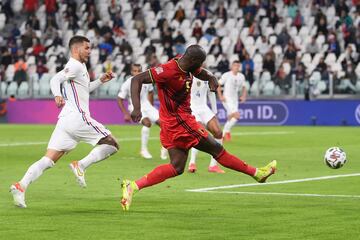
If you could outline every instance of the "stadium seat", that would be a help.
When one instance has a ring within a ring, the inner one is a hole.
[[[6,96],[7,84],[6,82],[2,81],[0,83],[0,98],[4,98]]]
[[[270,96],[274,95],[275,86],[274,82],[270,81],[266,82],[262,90],[262,93],[266,96]]]
[[[18,84],[15,82],[11,82],[9,86],[7,88],[7,96],[15,95],[14,96],[18,93],[17,92]]]
[[[17,97],[24,98],[29,96],[29,86],[28,82],[22,82],[19,87],[18,90],[17,95],[19,96]]]
[[[50,95],[50,84],[45,82],[40,82],[39,85],[39,95],[43,97],[49,97]]]
[[[0,30],[1,30],[5,27],[6,15],[4,13],[0,13]]]

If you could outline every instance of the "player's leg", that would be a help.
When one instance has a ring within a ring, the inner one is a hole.
[[[197,169],[196,163],[196,159],[198,152],[199,151],[195,148],[191,148],[190,159],[188,170],[191,173],[195,173]]]
[[[207,123],[206,128],[210,131],[214,138],[216,142],[222,145],[222,132],[220,124],[216,116],[213,116]],[[215,158],[211,156],[211,159],[210,164],[208,170],[209,172],[220,173],[225,173],[224,170],[220,169]]]
[[[154,123],[158,125],[160,128],[159,114],[158,110],[154,107],[152,107],[149,112],[150,120]],[[166,148],[165,147],[161,145],[160,155],[160,159],[165,160],[166,160],[168,156],[168,152]]]
[[[225,167],[241,172],[253,177],[256,181],[261,182],[265,182],[267,178],[275,172],[276,168],[276,162],[275,160],[266,166],[262,168],[257,168],[250,165],[243,161],[237,157],[227,152],[223,147],[223,146],[218,143],[210,136],[206,138],[202,138],[198,144],[195,147],[201,151],[206,152],[213,156],[217,161],[219,163]]]
[[[150,132],[150,129],[152,124],[149,118],[148,117],[144,117],[141,122],[143,126],[141,130],[141,150],[140,152],[141,156],[145,158],[146,159],[151,159],[152,157],[148,150],[148,144]]]
[[[228,117],[227,121],[224,126],[224,134],[223,132],[224,140],[226,141],[230,141],[231,139],[231,129],[236,123],[240,118],[240,114],[238,111],[237,106],[236,106],[233,104],[228,104],[229,106],[227,107]]]
[[[111,134],[107,136],[100,139],[95,147],[91,150],[89,154],[79,161],[73,161],[69,166],[72,171],[76,177],[77,182],[78,182],[81,187],[86,187],[85,175],[85,171],[88,167],[105,159],[114,154],[118,151],[119,147],[119,146],[116,140]]]
[[[121,200],[121,204],[124,210],[129,210],[132,200],[133,194],[142,189],[162,182],[169,178],[170,178],[183,174],[185,166],[188,155],[188,150],[173,148],[169,149],[170,163],[166,164],[160,165],[154,169],[149,173],[141,178],[135,181],[124,180],[122,183],[122,189],[123,195]]]
[[[197,171],[196,160],[197,156],[199,151],[195,148],[191,148],[190,153],[190,159],[188,168],[188,172],[193,173],[195,173]],[[197,122],[201,125],[203,124],[201,122]],[[195,117],[197,116],[196,114]]]
[[[78,122],[72,126],[72,133],[75,137],[81,141],[88,143],[94,146],[94,147],[89,154],[79,161],[73,161],[69,166],[75,176],[78,183],[81,187],[86,187],[85,176],[85,170],[93,164],[101,161],[118,152],[119,146],[115,138],[111,134],[111,132],[102,125],[95,120],[87,116],[87,121]]]

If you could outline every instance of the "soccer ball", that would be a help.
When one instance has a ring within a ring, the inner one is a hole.
[[[337,147],[332,147],[328,149],[325,154],[324,161],[327,166],[333,169],[337,169],[342,167],[346,162],[346,154],[341,148]]]

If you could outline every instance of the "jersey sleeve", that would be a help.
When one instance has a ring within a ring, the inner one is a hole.
[[[64,69],[64,74],[67,80],[76,80],[78,74],[82,72],[80,64],[74,63],[70,63],[72,64],[67,64]]]
[[[222,75],[218,82],[220,85],[224,85],[227,74],[228,73],[226,73],[222,74]]]
[[[148,70],[153,83],[157,83],[155,82],[161,83],[166,81],[166,73],[165,73],[163,65],[161,65],[159,66],[153,67]]]
[[[131,78],[129,78],[129,79],[125,81],[122,85],[120,89],[120,91],[118,95],[119,98],[124,99],[128,99],[126,98],[130,97],[130,92],[131,82]]]
[[[56,97],[57,96],[62,96],[61,91],[61,84],[65,81],[67,80],[65,76],[64,71],[61,71],[59,72],[51,78],[50,82],[50,86],[52,94]]]

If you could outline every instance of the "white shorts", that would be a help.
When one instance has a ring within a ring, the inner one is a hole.
[[[203,106],[200,108],[197,107],[197,108],[192,109],[192,115],[194,115],[196,119],[197,122],[200,122],[206,126],[207,124],[215,115],[211,109],[206,105],[207,106]]]
[[[226,111],[228,116],[231,114],[235,113],[239,111],[238,108],[238,102],[233,102],[225,101],[227,102],[222,102],[223,105]]]
[[[102,125],[95,120],[88,116],[86,116],[76,112],[74,112],[59,118],[55,128],[51,136],[50,140],[48,144],[48,149],[53,149],[59,151],[63,151],[67,152],[75,148],[77,144],[81,141],[85,142],[94,146],[99,142],[99,140],[111,134],[111,132]]]
[[[145,118],[149,118],[152,123],[154,123],[159,120],[159,113],[158,111],[154,106],[150,105],[142,109],[142,117],[141,121],[142,120]]]

